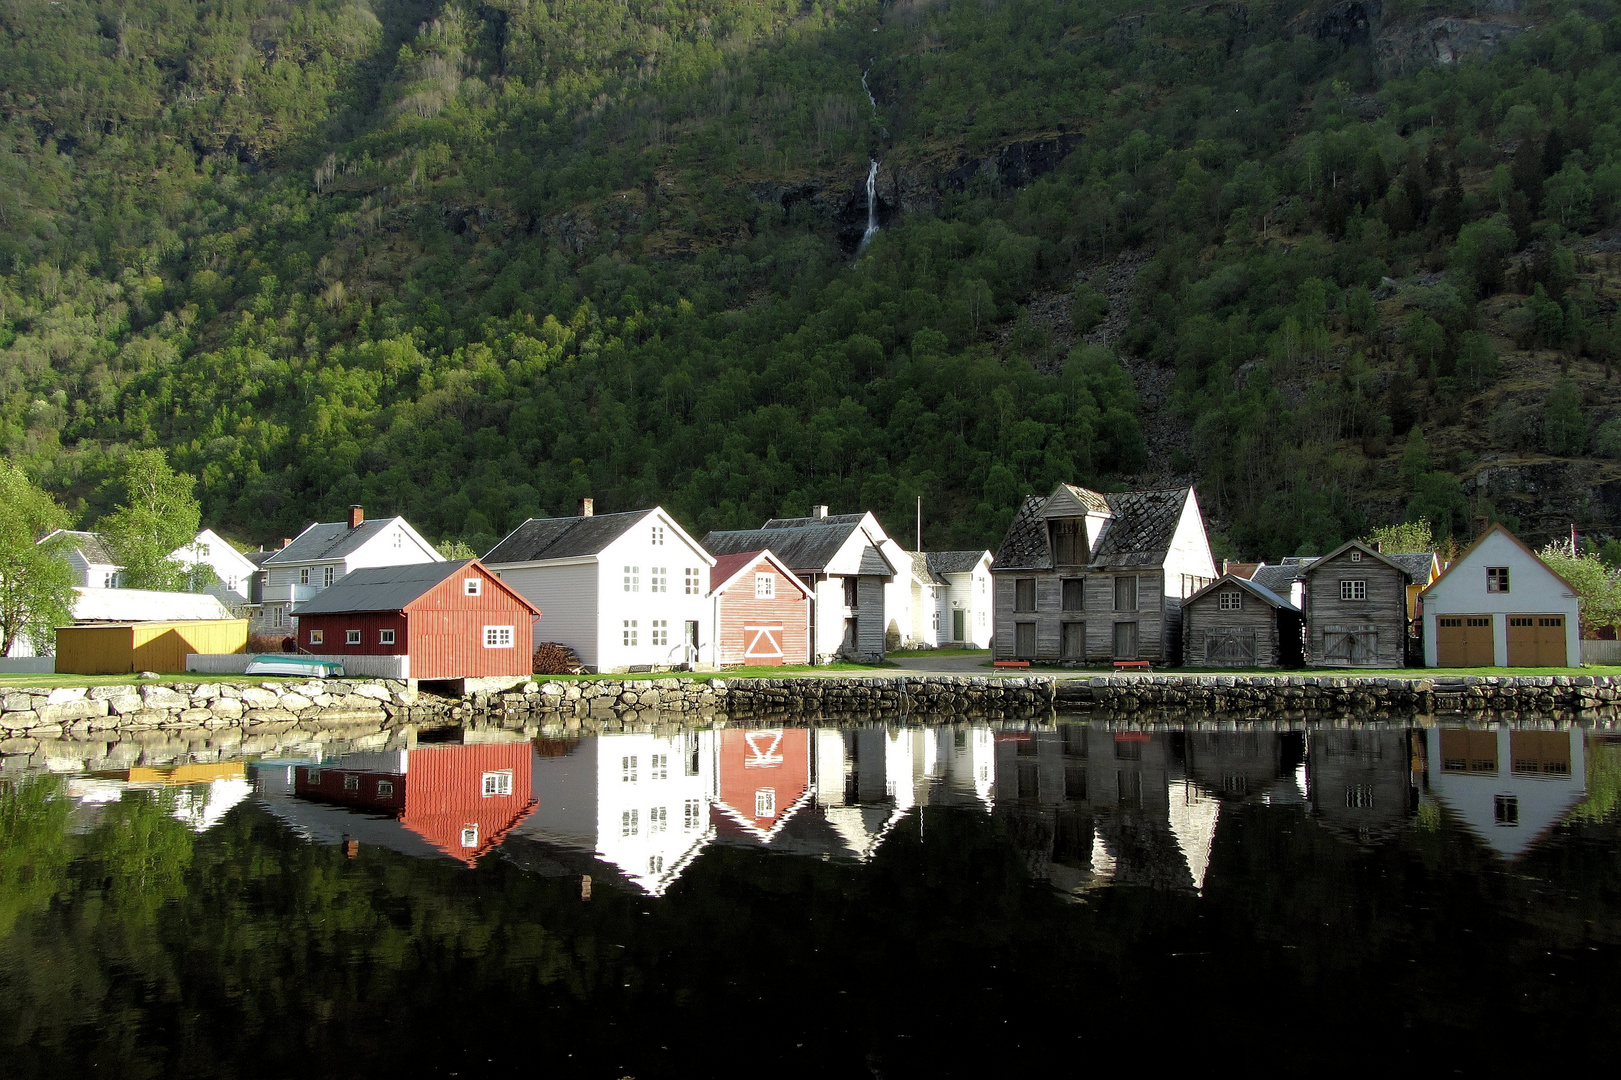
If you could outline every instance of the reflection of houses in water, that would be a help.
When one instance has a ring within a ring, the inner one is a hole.
[[[1108,882],[1186,889],[1202,888],[1219,814],[1219,804],[1183,775],[1172,754],[1172,740],[1168,735],[1106,730],[1081,724],[1061,724],[1055,729],[1000,732],[996,738],[996,814],[1024,853],[1032,870],[1070,893]]]
[[[1200,787],[1224,800],[1243,800],[1270,805],[1303,803],[1306,799],[1305,738],[1303,732],[1280,732],[1251,728],[1232,731],[1196,731],[1171,736],[1181,739],[1187,775],[1198,782]]]
[[[1494,851],[1512,860],[1527,851],[1585,797],[1585,747],[1581,730],[1512,730],[1505,726],[1494,729],[1432,728],[1426,733],[1429,789]]]
[[[99,807],[120,800],[127,791],[168,793],[168,811],[191,831],[204,832],[219,822],[227,812],[250,795],[253,790],[242,762],[225,763],[192,764],[163,768],[133,767],[126,771],[96,773],[92,776],[71,778],[66,785],[67,796],[77,804],[76,828],[89,828],[99,817]]]
[[[1316,728],[1308,732],[1307,789],[1314,816],[1327,829],[1358,844],[1378,844],[1392,837],[1404,826],[1416,808],[1419,777],[1413,766],[1416,736],[1401,728]]]
[[[768,844],[813,796],[811,730],[803,728],[746,729],[733,727],[718,734],[718,781],[715,808],[718,833],[724,837],[742,836]]]
[[[387,847],[412,856],[445,855],[471,865],[494,848],[534,809],[530,764],[535,752],[527,741],[478,745],[438,745],[406,750],[349,753],[327,762],[266,764],[255,768],[258,793],[268,808],[308,838],[323,843],[350,841]]]
[[[712,810],[716,797],[718,736],[734,732],[697,731],[666,735],[643,733],[608,734],[584,740],[567,756],[535,756],[532,785],[540,802],[535,812],[514,831],[515,840],[549,845],[545,853],[528,849],[524,843],[508,845],[505,853],[520,865],[544,873],[564,874],[577,870],[597,876],[608,873],[649,894],[662,895],[715,835]]]

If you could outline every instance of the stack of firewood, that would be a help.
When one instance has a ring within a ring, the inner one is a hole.
[[[581,674],[585,669],[576,652],[570,646],[553,642],[542,642],[536,649],[533,655],[532,671],[536,674]]]

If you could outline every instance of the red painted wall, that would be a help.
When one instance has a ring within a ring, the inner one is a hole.
[[[810,662],[808,624],[810,600],[768,561],[763,558],[718,596],[720,662],[724,665],[760,665],[801,664]],[[781,625],[783,659],[775,660],[745,656],[749,636],[745,628],[750,625]],[[776,579],[773,599],[756,599],[755,594],[755,574],[768,572]]]
[[[505,835],[533,809],[532,776],[533,746],[527,742],[465,746],[451,745],[419,748],[410,752],[406,803],[400,822],[423,837],[446,854],[472,865],[479,857],[500,844]],[[510,772],[511,794],[484,796],[483,775],[488,772]],[[471,825],[477,828],[477,841],[471,846],[463,846],[463,831]]]
[[[463,568],[409,605],[404,613],[376,612],[300,616],[298,635],[299,649],[314,653],[338,655],[410,655],[410,677],[421,680],[527,675],[532,669],[534,617],[530,609],[478,563]],[[514,643],[510,649],[485,648],[483,634],[485,625],[512,626]],[[485,581],[480,596],[466,596],[463,581],[476,575]],[[392,646],[379,644],[379,630],[395,629],[397,642]],[[363,642],[358,646],[346,645],[346,630],[361,629]],[[311,631],[323,632],[323,644],[311,644]]]

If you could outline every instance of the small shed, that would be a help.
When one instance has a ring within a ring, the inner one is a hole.
[[[1299,608],[1269,589],[1231,571],[1196,592],[1183,603],[1184,662],[1191,667],[1297,667],[1303,665],[1303,621]]]
[[[216,619],[75,625],[56,629],[56,672],[67,674],[119,674],[142,671],[185,673],[188,653],[243,653],[246,648],[248,621],[241,619]]]
[[[720,665],[773,665],[810,663],[811,590],[769,548],[718,556],[711,575],[716,584],[713,589]]]
[[[1579,606],[1576,590],[1501,524],[1492,526],[1422,593],[1425,663],[1429,667],[1574,667],[1580,658]]]
[[[528,675],[532,670],[533,624],[541,612],[476,560],[355,569],[300,606],[297,645],[299,653],[324,656],[395,656],[403,658],[401,678],[424,680]]]
[[[1352,540],[1312,563],[1303,570],[1303,612],[1308,630],[1307,664],[1314,667],[1350,667],[1401,668],[1407,664],[1408,632],[1406,590],[1413,577],[1407,568],[1368,545]]]

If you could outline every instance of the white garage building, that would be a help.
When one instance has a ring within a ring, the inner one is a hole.
[[[1580,631],[1576,590],[1500,524],[1492,526],[1422,594],[1425,662],[1428,667],[1566,667],[1580,664]]]

